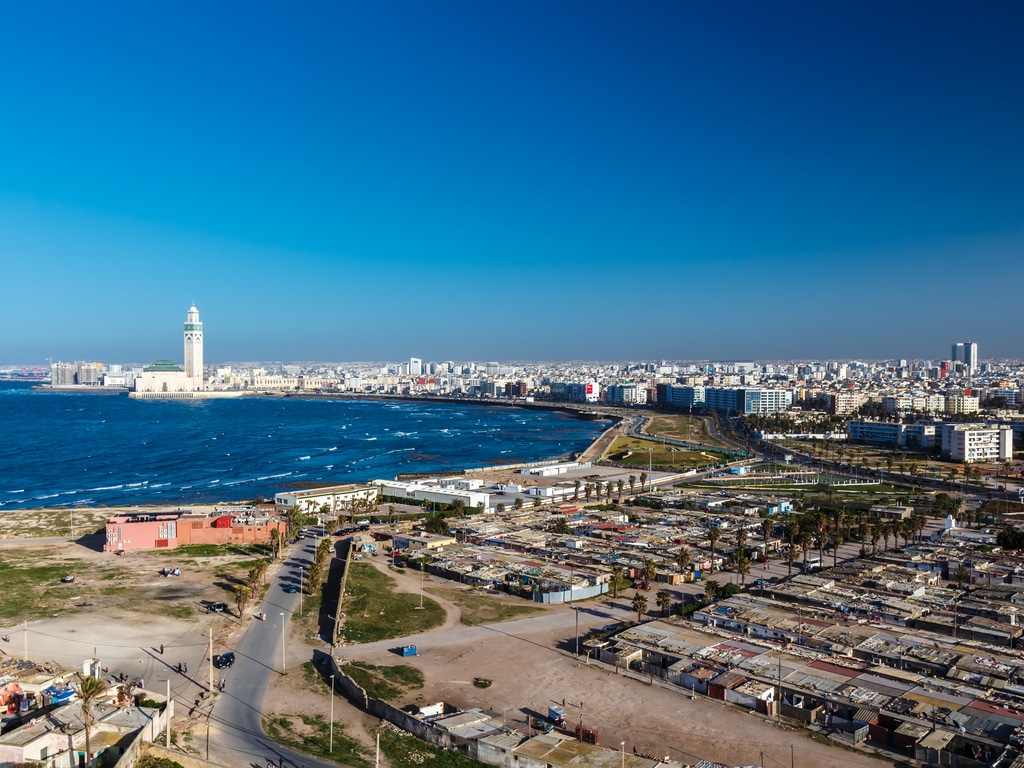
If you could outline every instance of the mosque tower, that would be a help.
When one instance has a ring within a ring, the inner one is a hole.
[[[186,321],[184,325],[184,361],[185,375],[193,384],[194,390],[203,389],[203,336],[202,323],[199,319],[199,313],[194,303],[188,312]]]

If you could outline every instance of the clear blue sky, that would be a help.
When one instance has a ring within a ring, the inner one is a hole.
[[[1008,2],[483,2],[6,3],[0,13],[0,247],[4,292],[0,362],[181,360],[181,325],[193,300],[206,324],[206,360],[535,359],[946,357],[952,340],[976,339],[982,356],[1024,356],[1020,309],[1024,275],[1024,3]]]

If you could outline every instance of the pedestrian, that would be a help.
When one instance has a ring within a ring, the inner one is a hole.
[[[562,704],[563,709],[566,705],[566,700],[567,699],[563,698],[562,703]]]
[[[164,646],[162,643],[159,648],[159,651],[162,656],[164,653]]]
[[[184,663],[184,673],[187,674],[188,672],[188,667],[187,663],[188,662]]]

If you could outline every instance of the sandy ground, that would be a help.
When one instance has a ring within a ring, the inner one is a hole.
[[[798,768],[881,765],[878,759],[810,741],[803,731],[781,728],[747,711],[622,676],[574,658],[575,617],[569,606],[551,606],[539,614],[487,626],[466,626],[460,623],[458,607],[439,599],[447,614],[444,626],[412,639],[421,649],[421,656],[401,660],[388,650],[396,641],[338,648],[335,656],[381,664],[413,663],[425,673],[425,688],[409,692],[398,704],[447,701],[463,708],[482,707],[503,714],[509,726],[529,733],[528,714],[545,714],[548,704],[566,702],[569,722],[600,730],[600,743],[617,749],[620,742],[640,753],[690,763],[703,759],[734,765],[757,765]],[[173,728],[196,755],[201,752],[206,704],[193,705],[208,681],[206,661],[211,631],[216,654],[235,646],[246,624],[229,614],[206,614],[202,606],[210,600],[224,600],[223,574],[237,557],[193,559],[178,578],[159,576],[159,566],[175,563],[174,552],[132,553],[119,559],[64,540],[0,542],[0,555],[76,562],[81,577],[72,590],[94,596],[79,600],[68,613],[27,623],[27,635],[20,624],[0,627],[11,640],[0,644],[0,653],[21,657],[26,645],[31,658],[76,669],[95,654],[112,677],[120,672],[145,681],[147,689],[163,692],[169,679],[179,709]],[[329,703],[326,688],[298,674],[277,679],[266,697],[267,714],[328,714]],[[579,602],[579,633],[633,616],[627,597]],[[335,719],[372,754],[371,729],[378,724],[339,698],[335,700]],[[130,590],[126,595],[106,600],[89,579],[89,567],[118,568]],[[288,645],[290,670],[309,660],[314,649],[329,650],[325,643],[307,640],[300,623],[293,623]],[[387,571],[403,591],[419,592],[419,575],[389,570],[383,559],[370,559],[374,566]],[[176,618],[152,610],[156,604],[193,607],[188,619]],[[452,590],[459,585],[430,577],[426,585]],[[477,689],[472,682],[477,676],[494,681],[488,689]],[[178,662],[189,664],[189,675],[176,673]]]

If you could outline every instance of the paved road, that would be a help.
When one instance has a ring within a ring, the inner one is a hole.
[[[298,606],[298,595],[284,592],[285,585],[298,582],[298,567],[310,565],[316,544],[316,539],[307,539],[294,546],[271,586],[261,609],[267,613],[266,621],[253,620],[235,648],[237,660],[233,667],[222,675],[226,678],[225,691],[217,696],[210,720],[210,759],[223,765],[264,767],[271,759],[278,765],[312,768],[329,768],[338,765],[328,760],[321,760],[280,747],[264,734],[261,723],[265,696],[273,676],[282,674],[282,636],[288,632],[288,622]],[[302,674],[295,668],[290,674]]]

